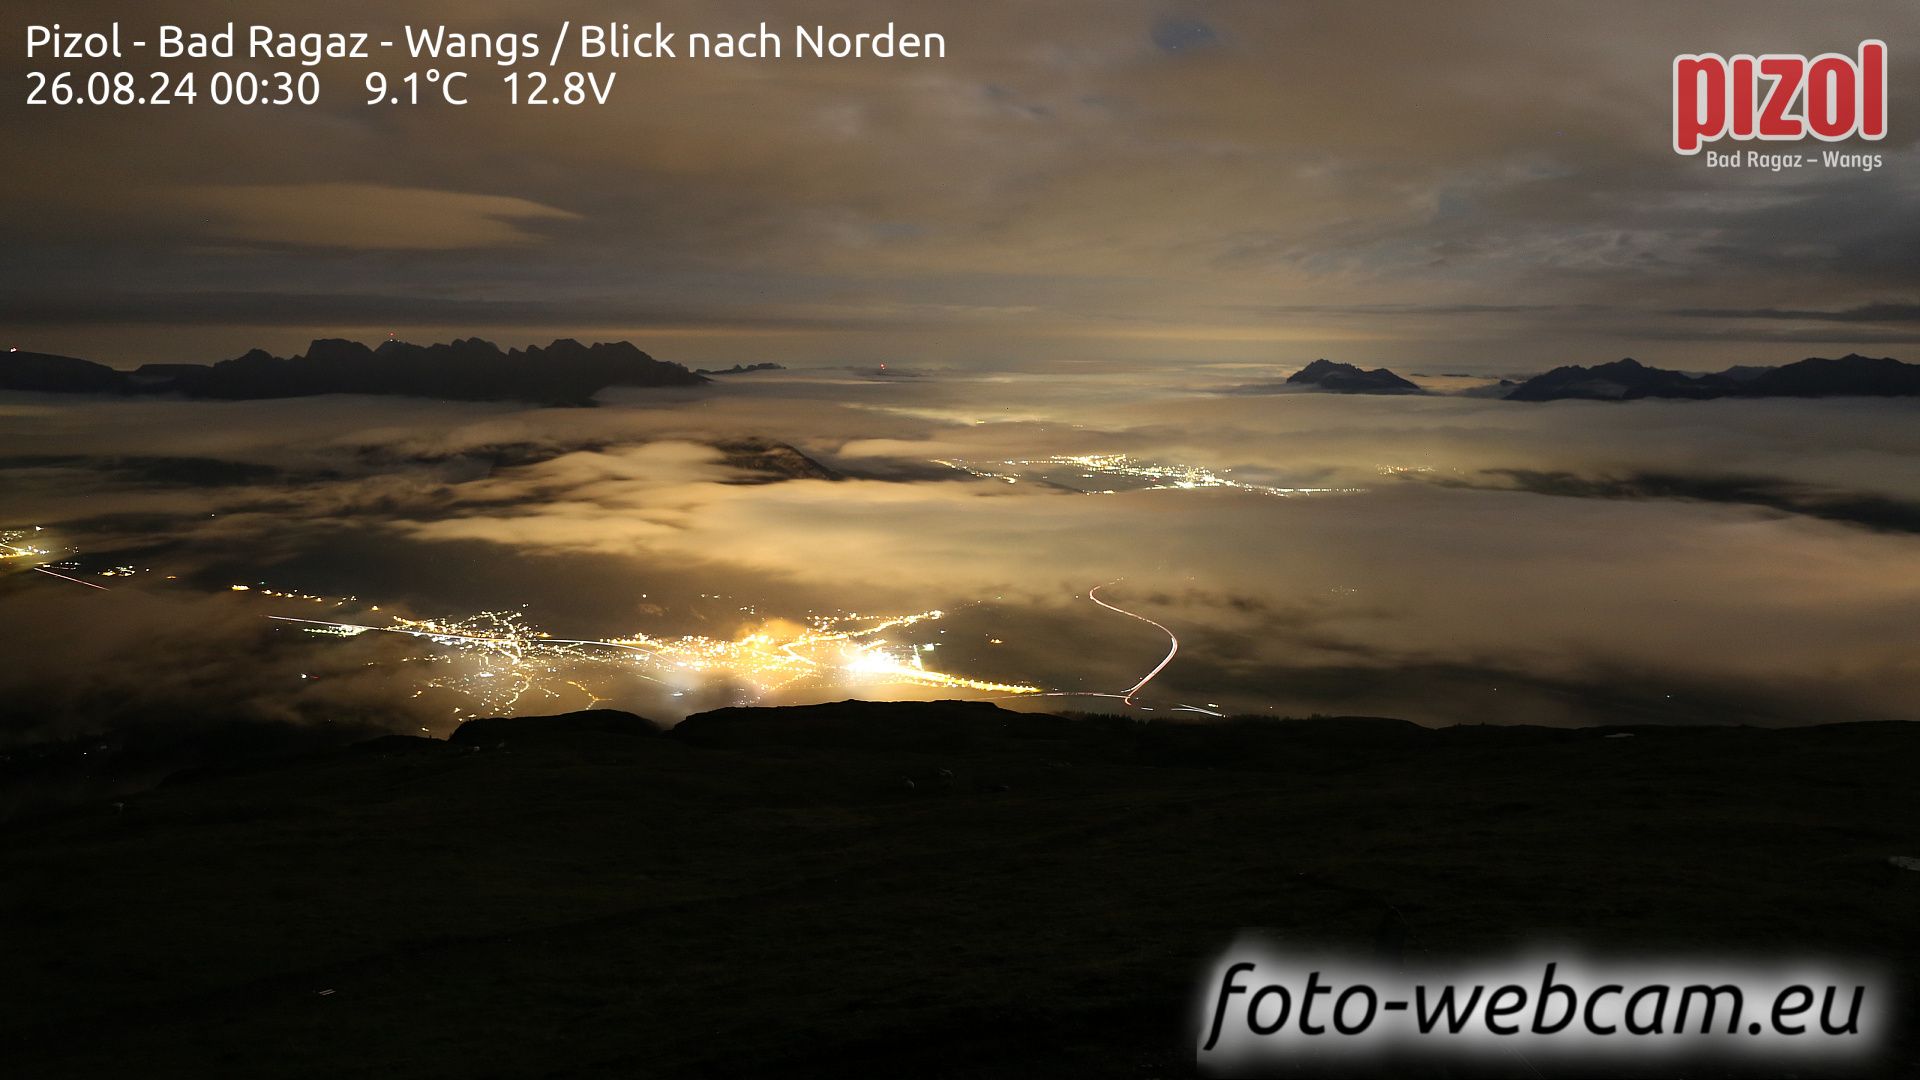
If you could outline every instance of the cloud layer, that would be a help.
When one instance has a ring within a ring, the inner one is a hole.
[[[1920,19],[1910,4],[1707,3],[1636,9],[1629,18],[1591,3],[1337,4],[982,3],[934,11],[869,0],[808,5],[806,20],[850,31],[896,23],[948,36],[949,60],[926,62],[625,63],[606,107],[521,110],[477,100],[497,73],[476,75],[474,106],[367,107],[357,84],[366,64],[329,65],[322,105],[304,110],[4,108],[12,148],[37,167],[7,174],[0,326],[26,344],[124,362],[229,356],[257,344],[288,352],[313,335],[599,332],[706,365],[766,359],[914,359],[967,369],[1092,358],[1421,360],[1531,368],[1636,355],[1683,367],[1794,360],[1809,351],[1915,343],[1920,221],[1912,124],[1920,89],[1896,67],[1881,170],[1785,173],[1709,169],[1668,149],[1668,65],[1679,51],[1849,51],[1861,38],[1912,39]],[[332,5],[325,26],[398,37],[399,20],[492,32],[558,30],[547,7],[420,1]],[[668,0],[647,13],[681,29],[743,29],[796,16],[759,3]],[[312,22],[310,7],[272,0],[249,7],[249,19],[291,28]],[[167,15],[186,25],[222,25],[231,12],[209,0],[182,0]],[[584,0],[567,13],[576,22],[631,19],[629,4]],[[146,5],[91,6],[89,19],[148,22]]]
[[[239,403],[17,399],[5,404],[0,463],[18,524],[41,523],[98,567],[128,563],[152,570],[108,595],[19,572],[0,580],[0,649],[35,661],[10,667],[16,700],[66,700],[76,716],[101,700],[59,688],[110,687],[121,701],[221,686],[220,701],[299,716],[361,715],[378,699],[404,724],[445,725],[451,713],[389,652],[277,631],[263,616],[330,610],[260,592],[347,596],[414,618],[509,610],[560,636],[739,636],[772,619],[796,625],[815,613],[949,611],[924,631],[946,670],[1083,694],[1123,690],[1160,659],[1164,639],[1087,601],[1088,589],[1172,627],[1182,651],[1153,688],[1153,702],[1247,711],[1393,714],[1427,722],[1815,721],[1912,716],[1920,674],[1906,642],[1920,603],[1910,508],[1920,501],[1916,436],[1902,403],[1888,401],[1559,403],[1298,394],[1253,398],[1213,393],[1250,375],[1226,364],[1198,388],[1169,382],[1144,393],[1139,373],[971,378],[758,374],[722,384],[695,402],[629,393],[589,411],[342,398]],[[1083,494],[1114,482],[1060,471],[1060,483],[979,479],[935,462],[963,460],[1017,479],[1025,462],[1095,452],[1205,468],[1251,485],[1364,489],[1287,499],[1222,488]],[[787,441],[843,477],[770,482],[714,443],[753,438]],[[730,699],[633,681],[616,701],[663,718]],[[1112,707],[1101,698],[1058,698],[1041,707]]]

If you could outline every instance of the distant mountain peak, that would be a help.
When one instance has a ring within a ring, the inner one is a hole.
[[[315,338],[304,354],[284,359],[259,348],[211,365],[178,364],[148,365],[132,375],[86,361],[19,353],[0,355],[0,388],[81,393],[179,393],[191,397],[227,399],[277,398],[337,393],[420,396],[462,400],[512,400],[552,404],[590,404],[596,392],[612,386],[639,387],[696,386],[708,381],[678,364],[657,360],[626,341],[585,345],[572,338],[558,339],[548,346],[503,352],[496,344],[475,337],[424,346],[388,339],[375,348],[344,338]]]
[[[1418,386],[1383,367],[1368,371],[1350,363],[1334,362],[1320,357],[1287,378],[1286,383],[1293,385],[1305,385],[1331,391],[1353,393],[1422,393]]]
[[[1871,358],[1851,353],[1838,359],[1810,358],[1777,368],[1734,366],[1722,372],[1696,376],[1681,372],[1645,366],[1630,358],[1592,367],[1562,366],[1526,381],[1506,396],[1511,401],[1543,401],[1569,399],[1632,400],[1643,398],[1711,399],[1725,397],[1911,396],[1920,395],[1920,367],[1891,358]]]

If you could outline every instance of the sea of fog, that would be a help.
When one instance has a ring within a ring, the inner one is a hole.
[[[1452,392],[1410,397],[1271,392],[1277,373],[1257,366],[1089,368],[1048,373],[972,374],[895,367],[747,373],[692,392],[610,391],[590,410],[343,396],[243,403],[0,396],[0,700],[8,701],[0,740],[19,742],[191,712],[302,723],[354,721],[439,734],[469,716],[618,706],[666,721],[721,705],[880,697],[983,697],[1021,708],[1126,712],[1142,719],[1203,719],[1210,714],[1390,715],[1427,723],[1821,722],[1920,717],[1920,430],[1911,401],[1821,400],[1523,404]],[[1422,381],[1455,392],[1476,380],[1435,374]]]

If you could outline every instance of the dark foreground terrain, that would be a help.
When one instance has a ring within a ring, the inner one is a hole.
[[[396,737],[276,763],[182,777],[150,791],[8,824],[0,832],[0,1075],[23,1077],[651,1076],[1159,1076],[1192,1073],[1192,1014],[1202,967],[1243,927],[1264,927],[1288,946],[1340,948],[1389,961],[1501,956],[1547,939],[1609,954],[1832,955],[1883,960],[1904,979],[1901,1016],[1914,1017],[1911,973],[1920,949],[1920,874],[1890,865],[1889,855],[1920,855],[1920,726],[1854,725],[1781,731],[1730,728],[1593,731],[1468,728],[1433,731],[1367,718],[1187,726],[1017,715],[979,705],[844,705],[697,716],[666,736],[622,713],[471,723],[450,743]],[[1914,1072],[1910,1033],[1875,1066],[1882,1076]],[[1401,1075],[1482,1076],[1481,1064],[1406,1068]]]

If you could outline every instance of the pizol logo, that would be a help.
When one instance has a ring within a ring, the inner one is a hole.
[[[1673,62],[1673,150],[1685,156],[1699,153],[1704,144],[1722,139],[1788,141],[1810,137],[1830,143],[1854,137],[1871,141],[1884,139],[1887,128],[1887,47],[1884,41],[1871,38],[1860,43],[1856,58],[1829,52],[1812,57],[1796,54],[1736,55],[1728,58],[1714,53],[1679,55]]]

